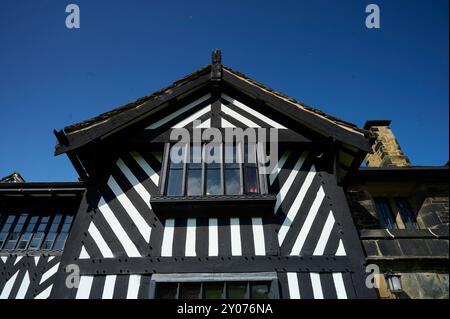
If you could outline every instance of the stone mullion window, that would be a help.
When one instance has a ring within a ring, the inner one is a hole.
[[[410,205],[408,201],[405,197],[401,197],[397,196],[390,199],[392,200],[392,204],[395,209],[398,213],[398,219],[400,219],[402,224],[403,229],[417,229],[419,228],[416,221],[416,217],[414,215]]]
[[[384,196],[382,197],[376,197],[372,200],[374,200],[376,210],[381,227],[392,229],[417,229],[419,228],[417,224],[416,219],[409,204],[409,203],[405,197],[397,196]]]

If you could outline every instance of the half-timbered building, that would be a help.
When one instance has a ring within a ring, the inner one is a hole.
[[[348,186],[362,181],[360,166],[367,154],[371,154],[378,135],[370,128],[362,129],[301,103],[222,65],[219,51],[214,51],[211,64],[155,93],[86,121],[55,132],[56,142],[55,155],[66,154],[81,179],[79,183],[0,183],[0,298],[74,298],[78,299],[143,298],[317,298],[376,298],[377,292],[367,281],[367,244],[355,225],[354,218],[359,216],[352,207],[358,201],[347,192]],[[245,140],[241,142],[215,143],[213,155],[208,147],[212,137],[201,134],[209,129],[224,136],[232,129],[250,129],[268,138],[275,129],[277,142],[267,140],[266,145]],[[267,150],[273,151],[277,149],[275,164],[265,175],[261,163],[249,159],[267,155]],[[195,144],[188,140],[183,145],[173,133],[181,128],[191,135],[199,134],[200,142]],[[448,264],[448,199],[447,195],[447,232],[441,231],[441,245],[447,245]],[[174,154],[182,154],[187,160],[180,163],[173,160]]]

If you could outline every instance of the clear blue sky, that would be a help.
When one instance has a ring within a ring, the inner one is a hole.
[[[449,83],[448,0],[418,1],[381,0],[359,1],[242,1],[110,1],[76,0],[66,1],[44,0],[35,1],[1,0],[0,8],[0,177],[19,170],[27,181],[53,181],[76,180],[77,176],[66,156],[53,157],[55,139],[51,131],[86,119],[151,93],[210,62],[210,51],[215,48],[223,49],[223,63],[265,84],[321,110],[361,126],[369,119],[391,119],[393,129],[403,149],[415,165],[441,165],[448,161],[449,113]],[[365,6],[374,2],[381,7],[381,30],[365,29]],[[79,4],[81,11],[81,28],[69,30],[65,26],[65,6],[70,3]]]

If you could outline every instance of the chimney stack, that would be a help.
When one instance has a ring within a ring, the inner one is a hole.
[[[390,120],[372,120],[365,123],[364,128],[376,134],[377,137],[375,142],[372,147],[374,154],[367,154],[365,161],[368,167],[400,167],[411,166],[409,159],[403,152],[395,136],[389,126],[391,122]]]

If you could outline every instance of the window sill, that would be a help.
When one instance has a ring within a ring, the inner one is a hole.
[[[258,216],[262,216],[273,213],[273,209],[275,204],[276,199],[275,195],[269,194],[255,194],[253,195],[221,195],[199,196],[156,196],[151,198],[150,202],[154,211],[168,216],[169,215],[178,217],[182,216],[195,217],[220,217],[224,216],[229,217]]]
[[[378,229],[364,229],[360,230],[360,239],[385,239],[408,238],[423,238],[421,239],[430,238],[434,239],[437,238],[448,239],[449,235],[448,229],[441,228],[443,229],[432,229],[434,230],[426,229]]]
[[[0,256],[26,256],[30,257],[45,256],[58,256],[62,255],[63,251],[63,249],[59,250],[51,249],[53,250],[42,250],[44,249],[36,250],[31,250],[7,249],[4,249],[0,250]]]

